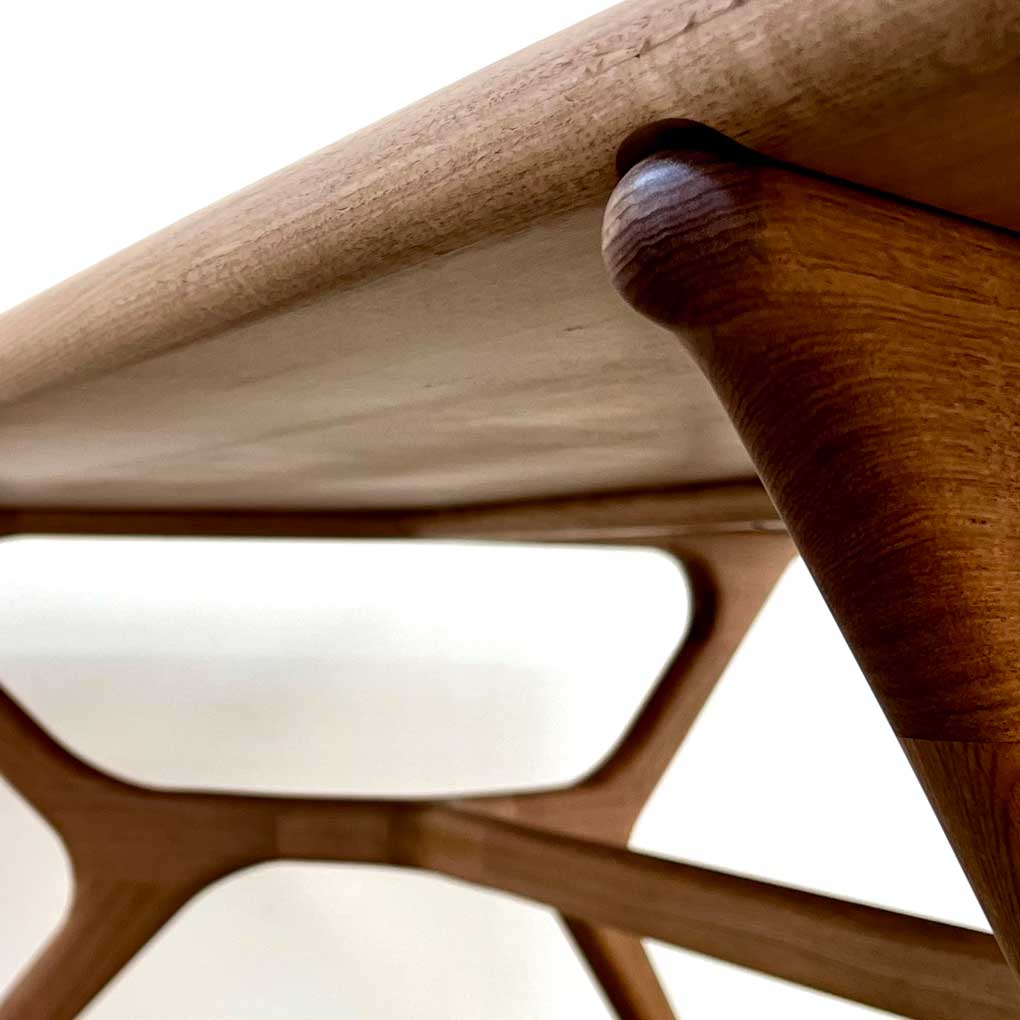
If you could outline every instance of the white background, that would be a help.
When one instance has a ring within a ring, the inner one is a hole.
[[[671,563],[652,553],[284,545],[18,541],[0,545],[0,670],[11,690],[63,738],[110,768],[146,781],[314,791],[410,793],[568,780],[603,753],[647,690],[682,627],[685,591]],[[9,307],[133,241],[481,66],[608,5],[586,0],[484,4],[440,3],[16,4],[0,14],[0,93],[5,97],[0,198],[0,309]],[[640,848],[978,926],[984,921],[897,747],[803,569],[789,573],[646,811],[634,839]],[[88,1013],[89,1020],[181,1017],[533,1018],[604,1017],[607,1012],[550,914],[536,907],[433,878],[362,868],[276,866],[235,877],[198,898]],[[67,891],[66,863],[54,838],[8,790],[0,792],[0,986],[11,978],[58,921]],[[669,949],[653,947],[654,960],[684,1020],[745,1016],[830,1018],[877,1014]]]

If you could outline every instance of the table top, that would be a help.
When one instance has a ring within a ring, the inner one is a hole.
[[[631,0],[452,86],[180,222],[0,316],[0,505],[128,507],[413,508],[574,495],[754,477],[749,461],[710,389],[673,338],[638,317],[612,292],[600,263],[601,210],[615,183],[614,152],[632,130],[667,116],[694,118],[776,158],[1010,228],[1020,228],[1020,142],[1015,104],[1020,88],[1020,6],[995,0]]]

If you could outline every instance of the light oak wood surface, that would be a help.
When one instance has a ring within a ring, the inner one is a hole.
[[[0,505],[318,508],[433,506],[573,495],[702,480],[754,478],[747,456],[707,385],[671,338],[633,315],[607,285],[597,242],[601,210],[593,206],[495,245],[493,241],[356,289],[335,291],[287,313],[70,386],[62,386],[0,410]],[[4,383],[5,320],[0,318],[0,383]]]
[[[1015,127],[1020,71],[1015,52],[1020,7],[997,0],[673,0],[631,0],[473,76],[226,199],[0,316],[0,503],[12,506],[229,507],[317,508],[438,506],[753,477],[753,471],[728,421],[685,353],[624,309],[605,283],[597,255],[600,210],[614,183],[615,150],[631,130],[665,116],[696,117],[774,156],[1007,226],[1020,226],[1020,144]]]

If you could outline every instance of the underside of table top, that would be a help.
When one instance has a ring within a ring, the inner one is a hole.
[[[11,507],[410,509],[751,479],[754,470],[711,390],[673,338],[634,315],[612,291],[600,262],[601,211],[615,182],[614,153],[632,130],[667,116],[696,118],[773,157],[1006,227],[1020,227],[1020,145],[1015,106],[1020,89],[1020,7],[991,0],[659,2],[631,0],[473,76],[177,224],[0,316],[0,504]]]

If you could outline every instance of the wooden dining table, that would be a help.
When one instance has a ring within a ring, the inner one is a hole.
[[[382,120],[196,213],[0,315],[0,534],[432,539],[647,545],[676,555],[691,577],[692,629],[615,750],[574,787],[447,800],[329,799],[147,789],[78,760],[7,694],[0,697],[0,771],[59,832],[74,864],[75,898],[61,927],[0,1003],[0,1020],[72,1020],[191,896],[235,870],[276,859],[379,863],[434,871],[555,907],[620,1020],[666,1020],[674,1015],[640,944],[648,936],[917,1020],[1006,1020],[1020,1011],[1020,261],[1020,5],[998,0],[628,0]],[[628,850],[627,840],[639,812],[787,562],[803,554],[943,824],[996,934],[984,933]]]

